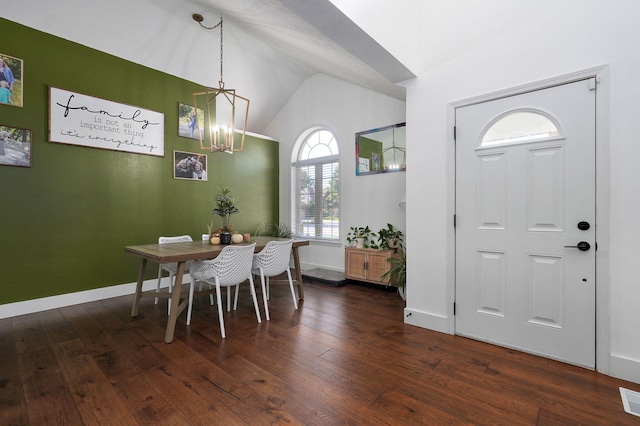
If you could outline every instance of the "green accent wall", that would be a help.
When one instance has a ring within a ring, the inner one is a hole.
[[[382,142],[375,141],[375,140],[360,136],[358,140],[358,145],[359,149],[358,154],[359,158],[365,158],[369,159],[369,167],[370,171],[374,171],[373,167],[373,163],[372,159],[373,153],[377,153],[379,158],[378,171],[382,169],[383,155],[383,146]]]
[[[266,223],[278,222],[279,144],[275,141],[248,135],[243,152],[233,154],[202,152],[198,141],[178,136],[178,103],[192,104],[192,92],[203,90],[199,85],[0,18],[3,33],[12,35],[3,39],[0,53],[24,60],[23,108],[0,104],[0,125],[30,129],[32,133],[32,168],[0,166],[0,268],[3,272],[0,284],[0,304],[8,303],[134,282],[140,261],[123,250],[126,245],[157,243],[158,237],[187,234],[198,241],[213,218],[215,227],[221,225],[220,217],[210,215],[214,206],[213,197],[224,186],[232,187],[240,212],[230,218],[235,230],[251,233]],[[165,118],[165,158],[48,142],[48,96],[49,86],[163,113]],[[173,150],[207,154],[208,182],[173,179]],[[147,269],[147,279],[157,276],[157,269],[152,262]]]

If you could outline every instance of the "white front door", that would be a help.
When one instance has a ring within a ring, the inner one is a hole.
[[[591,368],[595,367],[595,94],[595,79],[588,79],[459,108],[456,113],[456,303],[455,329],[458,334]]]

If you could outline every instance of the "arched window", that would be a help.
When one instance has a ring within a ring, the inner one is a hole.
[[[500,145],[536,142],[558,138],[561,134],[558,127],[551,118],[539,112],[530,110],[516,110],[503,115],[494,120],[483,135],[481,143],[481,147],[488,147]]]
[[[339,217],[340,213],[339,184],[339,153],[337,141],[330,131],[322,129],[315,129],[302,136],[300,141],[296,145],[292,163],[292,228],[294,235],[310,239],[339,241]]]

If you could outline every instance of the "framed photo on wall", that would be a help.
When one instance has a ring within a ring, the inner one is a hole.
[[[204,112],[200,107],[198,110],[196,115],[196,108],[192,106],[180,103],[178,105],[178,136],[199,140],[203,136],[204,128]]]
[[[374,171],[379,171],[380,169],[380,158],[378,153],[373,152],[372,155],[371,161],[372,167],[370,168]]]
[[[203,181],[207,181],[207,156],[203,154],[192,153],[174,150],[173,160],[173,171],[175,179],[182,179]]]
[[[23,60],[7,55],[0,53],[0,105],[4,104],[19,107],[23,107]]]
[[[31,130],[0,125],[0,165],[16,166],[21,167],[31,167],[31,143],[32,137]]]

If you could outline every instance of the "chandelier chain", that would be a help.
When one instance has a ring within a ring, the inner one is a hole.
[[[219,85],[220,83],[220,88],[224,88],[223,75],[223,17],[221,16],[220,20],[217,24],[210,27],[203,25],[202,20],[202,16],[198,14],[198,19],[194,14],[194,20],[203,28],[207,30],[212,30],[216,28],[220,27],[220,78]]]
[[[223,20],[222,15],[219,23],[220,27],[220,79],[219,84],[222,89],[224,85],[223,80]]]

